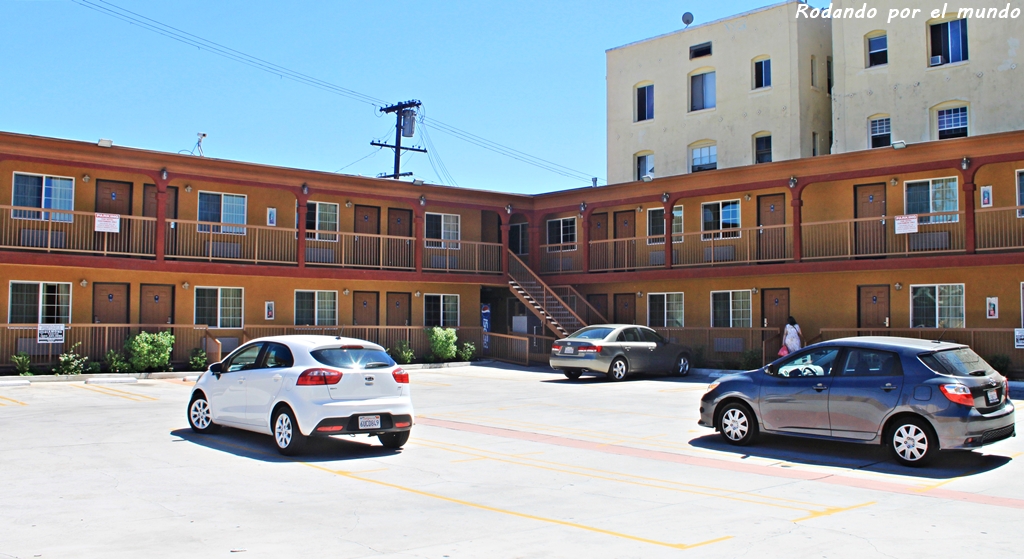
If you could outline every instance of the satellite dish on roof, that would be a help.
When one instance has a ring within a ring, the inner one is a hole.
[[[687,12],[683,14],[682,19],[684,25],[688,26],[693,22],[694,18],[692,14],[693,13]]]

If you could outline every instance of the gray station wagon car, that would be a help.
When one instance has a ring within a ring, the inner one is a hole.
[[[739,445],[750,444],[760,432],[888,445],[897,461],[907,466],[922,466],[941,449],[971,449],[1015,436],[1015,414],[1007,380],[967,346],[953,343],[891,337],[859,337],[834,340],[809,346],[758,370],[727,376],[711,384],[701,401],[699,424],[718,430],[727,442]]]
[[[601,374],[612,380],[621,380],[631,373],[665,373],[683,376],[689,373],[691,349],[666,339],[652,329],[643,326],[610,324],[589,326],[553,343],[549,362],[553,369],[560,370],[571,380],[576,380],[583,374]]]

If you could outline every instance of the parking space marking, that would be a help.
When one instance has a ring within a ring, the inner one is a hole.
[[[838,507],[732,489],[687,483],[603,469],[593,468],[546,460],[520,458],[516,455],[503,453],[462,445],[417,438],[418,445],[454,453],[477,457],[472,459],[452,461],[453,463],[487,459],[506,463],[600,480],[729,500],[770,507],[804,512],[806,516],[794,520],[794,522],[830,515],[874,504],[874,502],[863,503],[848,507]]]
[[[638,448],[630,446],[601,444],[589,441],[561,436],[422,417],[417,422],[423,425],[567,447],[690,465],[780,478],[819,482],[874,491],[967,502],[986,505],[1020,509],[1024,509],[1024,499],[1020,499],[941,489],[935,489],[926,493],[920,492],[916,486],[897,482],[851,477],[802,468],[779,468],[766,465],[740,462],[718,458],[710,458],[670,452]]]
[[[157,401],[157,398],[111,388],[103,386],[72,383],[69,385],[76,387],[111,396],[118,397],[138,402],[151,401]]]
[[[24,402],[1,396],[0,395],[0,400],[2,400],[10,403],[16,405],[24,406],[28,406],[28,404]],[[11,404],[6,404],[0,401],[0,406],[6,406]]]

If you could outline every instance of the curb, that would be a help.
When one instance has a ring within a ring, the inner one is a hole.
[[[126,373],[113,376],[109,373],[72,375],[35,375],[21,378],[17,381],[0,380],[0,386],[6,386],[2,383],[13,382],[27,382],[31,384],[57,382],[84,382],[92,384],[90,381],[96,380],[117,383],[133,383],[139,380],[154,379],[179,379],[185,381],[195,381],[200,373],[190,372],[156,372],[154,373]]]
[[[133,377],[120,377],[116,378],[90,378],[85,380],[85,384],[133,384],[138,382],[138,379]]]
[[[18,379],[20,380],[0,380],[0,387],[5,387],[26,386],[30,385],[30,381],[24,380]]]
[[[477,362],[458,362],[436,363],[411,364],[403,365],[398,365],[403,369],[407,370],[432,369],[462,367],[470,366],[473,364],[482,364],[486,362],[482,361],[479,361]]]

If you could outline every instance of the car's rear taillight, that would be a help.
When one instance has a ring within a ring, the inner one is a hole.
[[[409,374],[399,367],[394,370],[392,374],[396,382],[402,384],[409,384]]]
[[[946,384],[944,385],[940,385],[940,390],[947,399],[954,403],[974,407],[974,399],[968,387],[962,384]]]
[[[603,347],[599,346],[589,345],[587,346],[582,346],[578,348],[579,353],[600,353]]]
[[[317,385],[335,385],[341,380],[343,373],[336,370],[324,368],[312,368],[306,370],[301,373],[297,380],[296,385],[300,386]]]
[[[1004,401],[1009,401],[1010,399],[1010,386],[1009,382],[1010,382],[1008,378],[1004,378]]]
[[[556,351],[555,352],[559,351],[564,347],[561,345],[557,344],[553,344],[552,347],[552,351]]]

